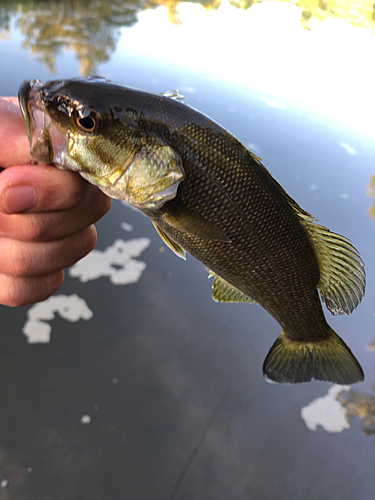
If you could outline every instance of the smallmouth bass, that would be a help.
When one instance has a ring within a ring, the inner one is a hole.
[[[364,379],[363,371],[348,347],[326,322],[319,296],[332,314],[350,314],[363,298],[365,287],[364,266],[358,252],[348,239],[321,226],[290,197],[255,156],[232,135],[205,115],[175,99],[119,85],[98,77],[53,81],[44,84],[37,80],[26,81],[20,86],[19,99],[30,143],[30,154],[33,161],[75,171],[113,198],[123,199],[146,214],[167,246],[178,256],[184,258],[187,251],[213,271],[213,299],[220,302],[257,302],[276,319],[283,329],[269,352],[263,366],[264,375],[270,380],[283,383],[305,382],[314,379],[349,385]]]

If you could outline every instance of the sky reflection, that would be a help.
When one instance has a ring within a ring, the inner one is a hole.
[[[206,11],[202,5],[190,3],[182,3],[177,6],[180,24],[172,24],[169,19],[167,7],[161,7],[139,13],[139,22],[131,28],[123,28],[117,51],[127,54],[131,51],[134,55],[151,57],[172,64],[182,64],[198,71],[243,84],[312,109],[316,112],[336,119],[369,134],[374,135],[375,101],[373,95],[375,84],[375,73],[370,63],[375,51],[375,37],[371,30],[353,26],[347,21],[330,18],[319,21],[315,19],[310,19],[310,31],[301,26],[301,10],[296,6],[276,1],[255,4],[246,10],[239,9],[224,0],[217,10]]]
[[[89,4],[82,0],[73,4],[51,2],[28,4],[5,13],[13,22],[0,21],[0,52],[3,64],[20,57],[20,45],[28,56],[42,62],[49,73],[59,73],[60,62],[71,52],[75,54],[80,75],[105,74],[115,59],[119,67],[129,68],[129,60],[147,67],[155,64],[159,75],[177,66],[192,72],[242,85],[274,96],[273,106],[283,108],[290,101],[374,136],[375,100],[374,96],[375,76],[371,62],[375,51],[375,35],[371,27],[372,6],[367,5],[366,16],[359,9],[349,11],[344,5],[338,15],[349,18],[361,18],[363,27],[355,26],[347,20],[334,18],[335,10],[331,5],[325,10],[318,6],[311,12],[290,3],[278,1],[255,3],[247,8],[239,8],[225,0],[218,6],[186,2],[169,2],[164,6],[147,5],[116,0]],[[55,22],[51,23],[51,9],[56,11]],[[25,65],[19,60],[14,69]],[[72,71],[68,76],[74,76],[74,65]]]

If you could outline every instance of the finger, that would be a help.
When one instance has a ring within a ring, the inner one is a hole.
[[[0,114],[1,118],[0,123],[0,142],[1,146],[0,151],[0,166],[5,168],[12,165],[30,163],[29,145],[24,122],[19,106],[12,102],[16,102],[14,97],[10,103],[9,98],[0,98]]]
[[[7,257],[0,260],[0,273],[16,277],[30,277],[53,273],[72,265],[90,252],[96,246],[97,236],[95,227],[93,225],[80,232],[61,240],[44,243],[24,242],[20,242],[7,238],[0,239],[0,252]]]
[[[10,96],[3,96],[5,97],[1,97],[0,99],[2,99],[9,102],[9,103],[13,104],[17,106],[19,106],[19,102],[18,97]]]
[[[88,186],[86,195],[80,204],[69,210],[37,213],[28,213],[8,215],[0,214],[0,236],[6,237],[21,241],[40,242],[45,242],[62,239],[81,231],[85,228],[96,222],[107,213],[111,206],[112,200],[101,192],[99,189],[93,186]]]
[[[20,166],[14,166],[3,171],[0,176],[0,211],[7,214],[25,212],[39,212],[71,209],[81,203],[85,196],[90,186],[90,184],[77,174],[73,172],[65,170],[59,170],[53,166],[24,165]]]
[[[24,278],[0,274],[0,303],[7,306],[15,307],[38,302],[45,300],[55,292],[62,284],[64,280],[64,273],[62,270],[57,272],[41,276]]]

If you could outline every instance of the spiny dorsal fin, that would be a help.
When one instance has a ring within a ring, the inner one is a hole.
[[[184,249],[164,232],[157,224],[153,222],[153,224],[157,232],[163,241],[176,255],[184,260],[186,260],[186,253]]]
[[[351,384],[364,380],[364,375],[362,369],[358,362],[344,342],[330,327],[327,339],[314,342],[306,342],[292,341],[282,332],[271,348],[264,362],[263,373],[268,380],[280,383],[296,383],[307,382],[312,379],[333,382],[339,384]]]
[[[351,244],[350,240],[342,236],[332,232],[328,229],[315,223],[313,218],[297,212],[309,234],[313,244],[315,253],[319,262],[320,272],[320,279],[318,288],[324,303],[332,314],[349,314],[356,308],[364,296],[366,280],[364,266],[363,262],[356,248]]]
[[[220,228],[205,218],[193,212],[174,201],[170,201],[165,204],[160,212],[164,221],[169,225],[182,232],[196,236],[209,241],[216,241],[231,242],[231,241]]]
[[[213,291],[212,298],[217,302],[243,303],[256,303],[254,300],[218,276],[216,274],[212,286]],[[215,274],[210,271],[209,277],[211,277]]]

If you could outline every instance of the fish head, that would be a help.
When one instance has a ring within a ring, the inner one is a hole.
[[[20,85],[19,100],[30,144],[30,152],[31,160],[40,164],[50,164],[58,168],[75,171],[91,183],[98,186],[104,193],[113,198],[123,199],[137,208],[159,208],[167,201],[176,197],[178,185],[185,177],[181,159],[178,153],[164,140],[144,130],[140,123],[140,113],[129,106],[129,91],[131,99],[131,89],[114,84],[100,77],[91,77],[83,79],[61,80],[51,81],[44,84],[38,80],[26,81]]]

